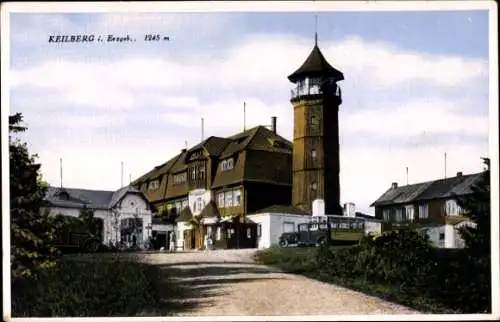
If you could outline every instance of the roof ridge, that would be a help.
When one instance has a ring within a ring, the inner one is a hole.
[[[114,193],[119,190],[123,188],[123,187],[113,191],[114,190],[102,190],[83,188],[79,188],[65,187],[61,187],[49,185],[48,188],[52,188],[58,190],[62,189],[65,190],[75,190],[84,191],[101,192],[105,192]]]
[[[253,141],[257,134],[260,129],[261,128],[264,126],[260,125],[252,129],[254,133],[250,134],[249,138],[246,143],[245,143],[241,149],[241,150],[245,150],[250,144]]]

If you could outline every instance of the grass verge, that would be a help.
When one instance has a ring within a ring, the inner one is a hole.
[[[364,280],[363,278],[341,279],[334,276],[326,276],[319,273],[316,260],[317,248],[270,248],[256,252],[256,260],[260,263],[278,268],[288,273],[297,274],[325,282],[338,285],[395,303],[400,304],[424,313],[445,314],[460,313],[438,304],[432,300],[409,291],[405,291],[397,286],[391,286],[371,283]],[[334,246],[332,249],[337,250],[350,246]]]
[[[159,305],[158,291],[155,285],[155,277],[157,273],[154,267],[134,261],[132,256],[126,257],[120,257],[109,254],[103,255],[92,255],[86,254],[64,256],[59,260],[55,268],[42,272],[40,279],[18,279],[12,281],[12,311],[14,317],[42,317],[129,316],[133,316],[145,311],[154,311]]]

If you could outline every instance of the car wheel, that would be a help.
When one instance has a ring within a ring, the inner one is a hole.
[[[283,239],[279,241],[279,246],[284,248],[287,247],[288,247],[288,241],[285,239]]]
[[[100,247],[100,243],[94,240],[90,240],[86,245],[86,250],[89,252],[93,253],[98,251]]]
[[[322,237],[323,238],[319,238],[316,244],[317,247],[320,247],[325,245],[326,243],[326,238]]]

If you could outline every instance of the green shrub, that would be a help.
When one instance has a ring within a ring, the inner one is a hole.
[[[421,289],[422,293],[451,308],[458,309],[464,313],[486,313],[491,312],[491,268],[489,258],[482,257],[478,258],[470,256],[466,249],[437,249],[433,251],[433,258],[434,268],[433,273],[426,276],[425,283]]]
[[[354,246],[340,249],[327,246],[323,246],[318,249],[316,257],[317,264],[320,275],[325,278],[329,276],[335,276],[342,279],[351,278],[357,275],[355,268],[356,259],[361,249],[359,246]]]
[[[113,257],[98,258],[94,256],[77,256],[73,258],[65,258],[58,262],[55,268],[48,270],[42,271],[38,279],[19,278],[13,281],[12,288],[12,308],[14,316],[50,317],[79,316],[131,316],[156,305],[158,298],[151,276],[152,272],[148,266],[130,261],[119,260]]]
[[[327,247],[322,248],[318,251],[317,258],[318,264],[323,274],[346,278],[362,277],[365,281],[408,287],[412,287],[420,283],[420,277],[428,273],[432,268],[429,260],[432,247],[427,236],[410,230],[401,230],[387,233],[376,237],[366,236],[360,241],[359,245],[337,251],[333,251]]]

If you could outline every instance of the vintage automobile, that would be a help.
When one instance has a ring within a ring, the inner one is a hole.
[[[287,232],[282,234],[279,239],[279,247],[302,246],[319,246],[325,244],[355,244],[365,235],[365,219],[361,218],[353,218],[341,216],[328,215],[326,216],[318,216],[312,217],[309,223],[298,224],[298,232]]]
[[[63,252],[77,251],[80,252],[98,252],[102,247],[102,243],[100,238],[90,232],[82,226],[80,221],[76,218],[67,217],[65,218],[58,216],[61,223],[64,221],[64,224],[59,224],[59,227],[56,231],[56,238],[54,244],[54,246]]]

